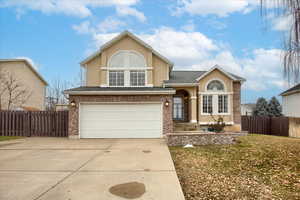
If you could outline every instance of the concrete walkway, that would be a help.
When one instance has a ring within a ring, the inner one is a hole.
[[[39,199],[48,200],[83,200],[121,200],[126,198],[117,196],[110,193],[109,189],[113,186],[120,184],[132,182],[138,182],[144,184],[146,190],[144,194],[136,199],[151,200],[185,200],[174,168],[174,166],[168,148],[163,139],[92,139],[70,140],[66,138],[28,138],[24,139],[16,140],[5,142],[0,142],[0,199],[23,200],[35,200]]]

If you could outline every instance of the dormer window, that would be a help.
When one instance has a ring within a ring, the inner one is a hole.
[[[108,63],[108,80],[109,86],[114,87],[144,87],[146,84],[146,73],[147,65],[144,56],[137,52],[133,51],[132,51],[123,50],[119,51],[111,57]]]

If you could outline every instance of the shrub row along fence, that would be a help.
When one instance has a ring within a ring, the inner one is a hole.
[[[26,137],[35,136],[60,137],[68,137],[68,111],[0,111],[0,136],[28,136]]]
[[[289,118],[287,117],[262,117],[246,116],[242,116],[242,129],[243,131],[247,131],[250,133],[263,134],[281,136],[289,136]]]

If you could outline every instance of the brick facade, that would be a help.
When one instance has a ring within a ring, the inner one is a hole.
[[[241,124],[241,83],[239,82],[233,82],[233,119],[235,124]]]
[[[70,108],[69,113],[69,137],[74,137],[74,138],[78,137],[79,133],[79,103],[82,102],[86,103],[91,102],[100,102],[98,103],[105,102],[125,102],[123,103],[130,102],[161,102],[163,103],[163,134],[173,133],[173,129],[172,108],[173,110],[172,101],[172,95],[97,95],[93,96],[81,95],[70,95],[69,99],[71,103],[73,100],[76,104],[76,106]],[[169,101],[169,105],[168,107],[164,105],[165,101]]]

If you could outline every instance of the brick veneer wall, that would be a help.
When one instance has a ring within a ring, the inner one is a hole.
[[[79,132],[79,103],[82,102],[86,103],[87,102],[126,102],[160,102],[164,103],[165,101],[169,101],[169,105],[167,108],[163,103],[163,134],[171,133],[173,132],[172,105],[172,96],[170,95],[115,95],[111,96],[105,95],[92,96],[80,95],[70,95],[69,99],[71,103],[71,101],[75,101],[76,105],[75,107],[71,107],[69,111],[69,137],[73,137],[75,138],[78,136]]]
[[[233,85],[233,112],[234,116],[233,114],[233,119],[235,124],[241,124],[241,83],[239,82],[234,82]]]

